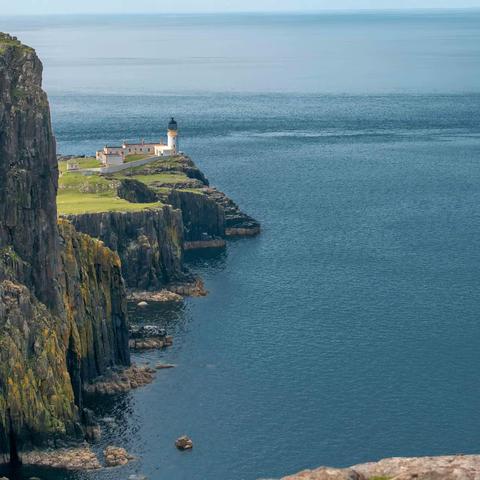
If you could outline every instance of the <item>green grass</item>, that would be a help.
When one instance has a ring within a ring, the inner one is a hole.
[[[77,162],[80,169],[89,168],[97,168],[101,166],[101,162],[94,157],[88,157],[84,158],[76,158],[69,160],[63,160],[58,163],[59,167],[59,171],[62,173],[67,172],[67,168],[68,162]],[[69,175],[72,173],[68,173]]]
[[[183,183],[187,182],[191,180],[185,175],[181,173],[175,172],[162,172],[162,173],[147,175],[122,176],[121,178],[132,178],[141,182],[149,186],[153,184],[170,184]],[[115,178],[119,178],[117,175]]]
[[[160,202],[148,203],[131,203],[117,196],[118,180],[102,176],[95,174],[86,176],[79,173],[66,173],[60,177],[57,201],[58,214],[62,215],[88,213],[95,213],[111,211],[115,212],[122,211],[139,211],[150,208],[157,208],[162,205]]]
[[[87,175],[77,172],[67,172],[67,161],[59,162],[59,168],[62,173],[59,180],[59,188],[57,200],[58,212],[62,215],[70,214],[93,213],[111,211],[115,212],[122,211],[139,211],[150,208],[156,208],[163,206],[161,202],[144,204],[136,203],[131,203],[118,197],[116,192],[121,179],[134,179],[143,183],[158,194],[168,193],[177,184],[192,185],[192,188],[184,188],[183,190],[198,194],[204,194],[201,190],[193,187],[196,180],[188,178],[182,171],[161,171],[166,168],[178,168],[182,167],[181,156],[159,160],[143,166],[129,168],[114,174],[102,175],[95,173]],[[94,168],[101,165],[94,157],[71,159],[78,162],[80,168]],[[149,157],[147,155],[132,155],[127,157],[126,161],[133,161]]]
[[[149,154],[134,154],[130,155],[127,155],[125,158],[125,163],[141,160],[154,156],[155,155]]]
[[[143,204],[144,203],[131,203],[118,197],[89,194],[74,192],[59,194],[57,198],[57,203],[58,213],[62,215],[92,213],[109,212],[122,212],[141,211],[150,208],[157,208],[163,205],[159,202]]]
[[[26,51],[33,51],[33,49],[32,48],[22,44],[19,40],[15,40],[9,35],[2,32],[0,32],[0,53],[1,53],[6,50],[7,47],[16,47]]]
[[[118,179],[127,178],[132,178],[143,183],[155,191],[159,191],[163,187],[173,186],[176,184],[194,184],[196,180],[188,178],[186,174],[181,171],[176,170],[164,171],[170,169],[180,168],[179,157],[170,157],[165,159],[161,159],[145,165],[137,166],[124,170],[111,176]]]

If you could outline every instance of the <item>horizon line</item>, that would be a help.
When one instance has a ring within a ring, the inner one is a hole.
[[[242,10],[226,11],[222,10],[205,12],[205,11],[196,10],[180,12],[172,11],[134,11],[122,12],[100,11],[53,12],[19,13],[10,13],[4,14],[4,17],[18,17],[23,16],[28,17],[45,16],[102,15],[129,16],[127,15],[167,15],[171,16],[196,15],[256,15],[299,15],[312,14],[367,13],[381,12],[384,13],[399,13],[442,12],[455,11],[459,12],[466,11],[480,11],[480,5],[473,7],[421,7],[397,8],[393,7],[375,8],[366,7],[353,9],[349,8],[326,8],[314,10],[280,10],[276,11],[266,10]]]

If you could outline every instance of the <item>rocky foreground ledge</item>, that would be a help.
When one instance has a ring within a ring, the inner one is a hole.
[[[380,461],[357,465],[346,469],[339,469],[324,467],[314,470],[306,470],[297,474],[285,477],[281,480],[480,480],[480,455],[454,455],[452,456],[398,458],[384,459]]]

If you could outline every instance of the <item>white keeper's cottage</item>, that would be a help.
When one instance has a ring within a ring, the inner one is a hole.
[[[173,116],[168,124],[167,139],[167,144],[162,142],[158,143],[147,143],[143,140],[139,143],[128,143],[124,142],[121,146],[110,146],[106,145],[103,149],[96,152],[96,159],[102,162],[104,166],[122,165],[125,161],[125,157],[129,155],[145,155],[154,157],[159,156],[170,156],[175,155],[179,152],[178,145],[178,126]]]

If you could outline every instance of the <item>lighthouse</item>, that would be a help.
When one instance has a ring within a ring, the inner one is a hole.
[[[175,154],[178,152],[178,127],[177,123],[173,117],[172,117],[168,125],[168,148],[173,152],[171,153]]]

